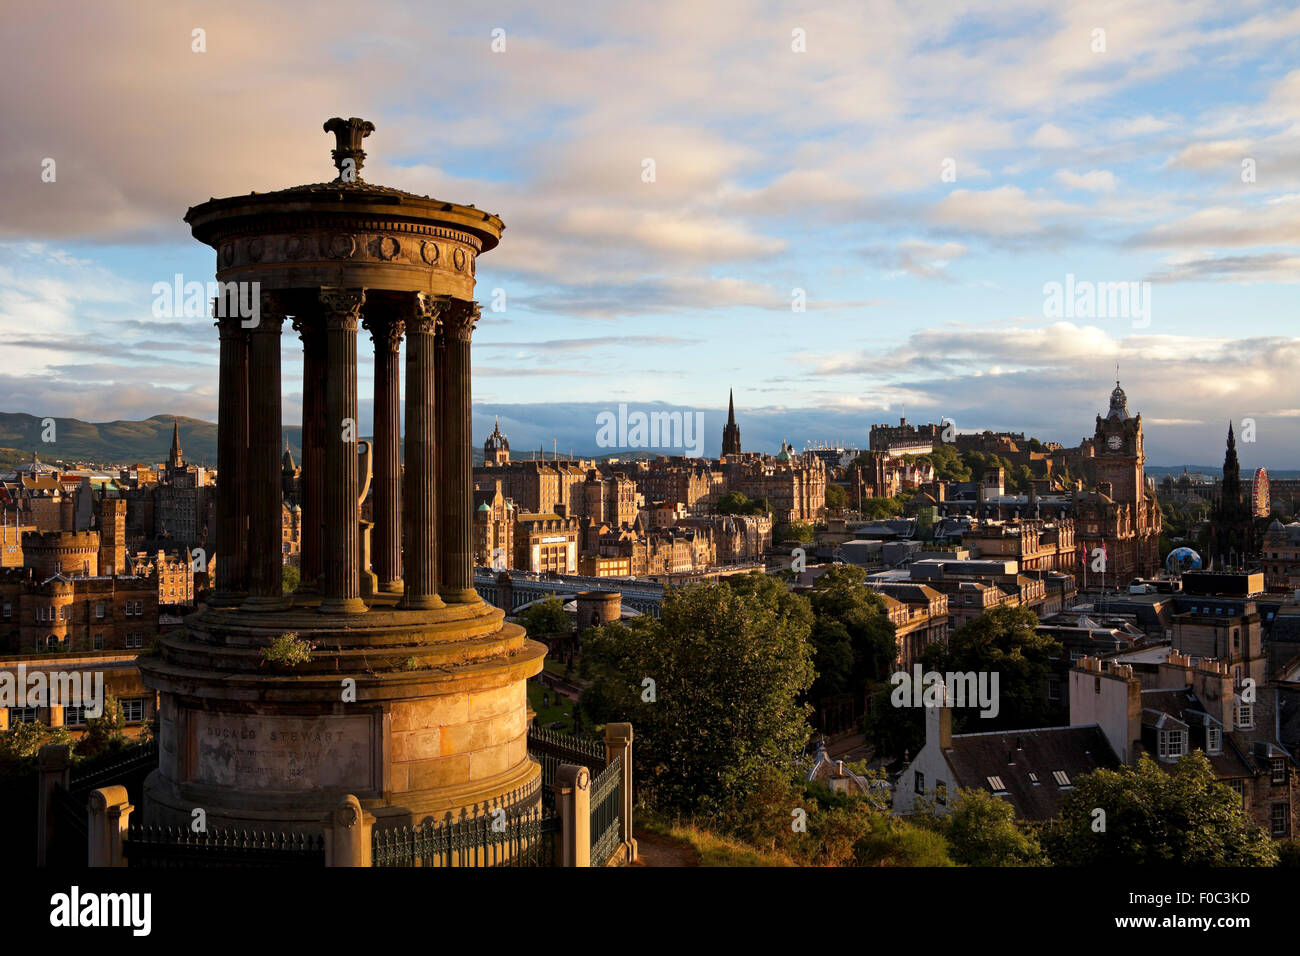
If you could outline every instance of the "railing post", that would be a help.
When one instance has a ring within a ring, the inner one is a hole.
[[[634,863],[637,858],[637,844],[634,838],[633,821],[632,746],[633,732],[631,723],[608,723],[606,727],[604,740],[606,749],[607,767],[617,756],[622,758],[622,775],[619,806],[620,836],[625,849],[625,863]]]
[[[563,763],[557,770],[554,786],[556,797],[556,806],[560,821],[560,867],[590,867],[591,840],[590,835],[590,774],[587,767]]]
[[[54,817],[51,804],[55,784],[60,784],[66,789],[70,784],[71,751],[68,745],[46,745],[39,750],[37,858],[37,866],[46,866],[49,851],[56,838],[54,834]]]
[[[324,833],[325,867],[370,867],[372,863],[372,833],[375,817],[363,809],[356,795],[348,794],[326,818],[323,825]]]
[[[93,790],[88,800],[88,867],[123,867],[127,865],[123,852],[123,841],[128,829],[130,815],[134,808],[124,787],[117,785]]]

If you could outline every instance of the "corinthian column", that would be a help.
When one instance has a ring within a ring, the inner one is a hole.
[[[470,342],[473,329],[480,315],[477,302],[452,299],[443,313],[437,340],[437,427],[440,462],[439,534],[441,546],[440,593],[446,602],[467,603],[479,600],[473,586],[472,517],[472,467]]]
[[[304,364],[303,369],[302,474],[301,482],[302,516],[300,560],[300,583],[296,593],[305,595],[318,593],[322,568],[322,543],[324,480],[324,401],[321,387],[325,376],[325,337],[321,316],[314,308],[312,314],[296,316],[292,327],[298,332],[303,345]]]
[[[340,614],[363,613],[368,609],[360,597],[359,550],[358,453],[356,340],[360,311],[365,299],[365,291],[322,287],[319,294],[324,320],[326,345],[324,470],[323,549],[324,570],[320,612]]]
[[[374,343],[374,373],[373,534],[372,564],[380,592],[399,593],[403,592],[402,569],[402,488],[400,442],[399,350],[405,327],[401,317],[386,313],[366,317],[363,323]]]
[[[404,540],[403,545],[404,593],[403,606],[412,609],[429,609],[443,607],[438,591],[438,520],[437,419],[435,383],[436,335],[440,315],[450,299],[418,293],[411,296],[405,323],[407,337],[405,431],[406,464],[403,485]]]
[[[248,339],[238,316],[218,318],[220,350],[218,428],[218,471],[216,529],[216,587],[211,604],[233,606],[247,593],[247,504],[246,493],[248,430]]]
[[[256,325],[249,329],[249,443],[247,469],[249,540],[249,596],[240,607],[252,611],[278,610],[288,605],[283,593],[282,572],[283,563],[281,457],[281,327],[285,317],[273,295],[265,294]]]

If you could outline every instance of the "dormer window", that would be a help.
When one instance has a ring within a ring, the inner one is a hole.
[[[1171,760],[1184,755],[1187,751],[1186,732],[1180,729],[1160,730],[1158,743],[1159,757],[1166,760]]]
[[[1247,703],[1239,702],[1234,705],[1234,720],[1235,726],[1239,729],[1254,729],[1253,707],[1253,703]]]
[[[990,789],[996,793],[1005,791],[1005,786],[1000,776],[989,776],[986,778]]]
[[[1222,752],[1222,728],[1212,726],[1206,728],[1206,752],[1212,755],[1216,755]]]
[[[1053,771],[1053,777],[1058,786],[1063,787],[1070,787],[1071,785],[1068,775],[1065,771]]]

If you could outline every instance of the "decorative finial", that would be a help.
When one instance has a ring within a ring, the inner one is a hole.
[[[359,174],[366,156],[365,152],[361,147],[361,141],[375,130],[374,123],[355,117],[345,120],[340,117],[333,117],[324,124],[324,131],[334,133],[336,140],[336,147],[332,152],[332,157],[339,174],[335,181],[342,182],[350,182],[361,181]]]

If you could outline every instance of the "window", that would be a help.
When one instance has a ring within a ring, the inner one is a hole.
[[[92,643],[92,649],[97,650],[102,650],[104,647],[104,639],[102,633],[93,634]]]
[[[129,698],[121,701],[123,716],[126,723],[138,723],[144,720],[144,698]]]
[[[1253,729],[1254,725],[1253,714],[1253,704],[1238,702],[1234,708],[1234,718],[1237,728],[1242,729]]]
[[[37,723],[37,708],[31,707],[13,707],[9,709],[10,726],[21,723]]]
[[[1271,804],[1270,813],[1271,831],[1273,836],[1286,836],[1289,832],[1289,804],[1285,802],[1279,802]]]
[[[1287,782],[1287,771],[1285,758],[1276,757],[1271,760],[1271,783],[1275,785],[1284,784]]]
[[[1000,776],[989,776],[987,779],[988,784],[993,792],[1005,791],[1005,787]]]
[[[942,780],[936,780],[936,798],[938,803],[942,805],[946,804],[946,781]]]
[[[10,619],[12,611],[12,606],[10,602],[6,601],[3,605],[3,615],[5,619]]]
[[[86,707],[83,705],[79,706],[66,706],[64,709],[64,726],[83,726],[86,722]]]
[[[1208,727],[1206,733],[1206,751],[1210,754],[1218,754],[1222,752],[1222,732],[1221,728],[1215,727]]]
[[[1234,791],[1241,797],[1241,802],[1243,811],[1246,807],[1245,790],[1245,782],[1241,779],[1234,779],[1228,783]]]
[[[1233,648],[1236,649],[1240,649],[1240,638],[1238,629],[1234,628],[1232,632]]]
[[[125,635],[125,648],[141,648],[143,644],[142,636],[139,633]]]
[[[1058,770],[1052,773],[1055,781],[1059,786],[1064,787],[1071,786],[1070,780],[1066,772]]]
[[[105,608],[103,602],[99,602],[96,604],[95,615],[97,619],[103,619],[105,612]]]
[[[1037,774],[1033,772],[1031,772],[1028,774],[1031,784],[1036,786],[1039,785],[1039,780]]]
[[[924,774],[918,771],[914,773],[914,793],[921,794],[925,793]]]
[[[1170,759],[1186,754],[1186,733],[1182,730],[1174,729],[1172,730],[1160,730],[1159,735],[1159,756],[1163,759]]]

